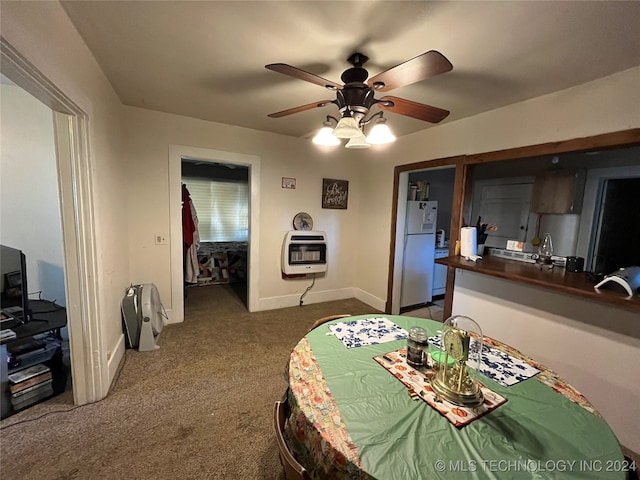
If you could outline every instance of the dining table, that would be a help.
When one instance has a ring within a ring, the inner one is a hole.
[[[387,480],[442,479],[625,479],[634,466],[624,457],[617,437],[593,405],[578,391],[553,371],[514,348],[487,336],[483,337],[483,360],[471,375],[485,390],[485,403],[489,397],[495,401],[488,408],[458,407],[442,400],[429,386],[429,370],[437,367],[427,364],[419,373],[406,364],[407,335],[412,327],[420,326],[428,332],[431,352],[438,351],[443,322],[401,315],[369,314],[332,320],[311,330],[293,347],[287,369],[288,384],[287,397],[291,412],[285,426],[285,440],[297,458],[315,479],[368,479]],[[405,374],[423,375],[418,387],[412,388]]]

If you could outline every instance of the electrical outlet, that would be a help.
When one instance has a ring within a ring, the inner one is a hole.
[[[164,235],[160,234],[155,234],[155,244],[158,245],[162,245],[167,244],[166,238]]]

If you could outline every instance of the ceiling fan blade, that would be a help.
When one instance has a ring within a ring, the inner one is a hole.
[[[312,109],[327,106],[325,105],[336,103],[332,100],[324,100],[292,108],[278,112],[274,113],[268,114],[268,117],[274,118],[278,118],[289,115]]]
[[[448,116],[450,112],[446,110],[431,106],[392,96],[385,96],[378,100],[377,105],[383,110],[389,111],[398,114],[433,123],[438,123]],[[386,103],[391,101],[391,104]]]
[[[267,65],[264,67],[273,71],[287,75],[333,90],[342,89],[342,85],[331,81],[311,73],[289,65],[281,63],[271,64]]]
[[[377,91],[384,92],[407,85],[421,81],[427,78],[451,71],[454,68],[447,58],[437,51],[431,50],[387,70],[369,79],[367,82],[370,87]]]

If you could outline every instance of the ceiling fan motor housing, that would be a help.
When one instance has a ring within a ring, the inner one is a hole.
[[[337,104],[342,116],[348,111],[358,122],[366,115],[371,107],[375,102],[373,90],[365,84],[348,84],[341,90],[337,91]]]
[[[353,67],[344,71],[341,76],[341,80],[346,84],[355,83],[364,83],[369,75],[367,70],[361,67]]]

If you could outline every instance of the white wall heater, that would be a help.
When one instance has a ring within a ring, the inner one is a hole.
[[[284,239],[282,251],[282,272],[286,275],[294,275],[327,272],[327,240],[325,232],[308,230],[295,230],[287,232]]]

